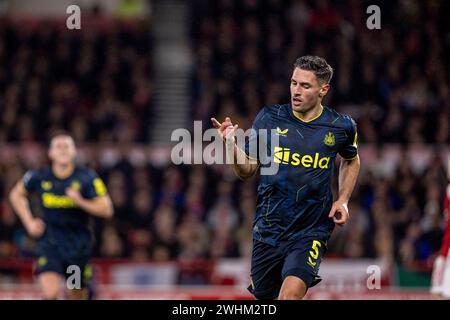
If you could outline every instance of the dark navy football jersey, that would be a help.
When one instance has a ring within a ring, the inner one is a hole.
[[[356,124],[352,118],[325,107],[317,117],[309,121],[304,121],[294,115],[290,104],[265,107],[261,110],[255,119],[250,137],[245,146],[245,151],[248,157],[258,159],[261,164],[261,172],[260,181],[257,192],[257,205],[253,228],[253,238],[275,246],[279,241],[295,239],[301,236],[317,236],[328,239],[334,227],[334,222],[328,216],[333,200],[331,185],[336,155],[340,154],[344,159],[351,159],[357,157],[357,133]],[[274,172],[268,171],[264,172],[269,166],[277,168]],[[260,147],[254,142],[262,139],[263,143]],[[267,134],[259,129],[265,129],[269,130]],[[271,138],[270,130],[275,134]]]
[[[83,198],[92,199],[99,196],[103,196],[107,193],[106,188],[102,180],[98,177],[94,171],[80,166],[76,166],[73,172],[69,177],[62,179],[57,178],[53,173],[51,167],[49,167],[39,170],[28,171],[23,178],[24,186],[28,193],[36,193],[40,196],[40,201],[43,211],[43,219],[46,224],[47,228],[53,228],[61,230],[65,232],[77,232],[88,231],[88,226],[90,214],[77,207],[75,203],[70,198],[65,195],[65,189],[70,187],[79,190]]]

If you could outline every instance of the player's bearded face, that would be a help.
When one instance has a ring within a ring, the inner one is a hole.
[[[73,139],[67,136],[63,136],[59,137],[56,137],[52,140],[49,151],[49,157],[52,161],[63,164],[67,164],[71,162],[75,159],[76,153],[75,145]]]
[[[304,113],[309,111],[319,104],[321,96],[323,92],[322,86],[313,72],[311,71],[295,68],[292,75],[290,88],[291,94],[291,103],[293,110],[300,113]]]

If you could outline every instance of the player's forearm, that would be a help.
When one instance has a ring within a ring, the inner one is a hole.
[[[360,160],[358,155],[355,159],[349,160],[342,159],[339,172],[339,201],[346,203],[348,203],[356,183],[360,168]]]
[[[257,171],[258,165],[256,160],[252,160],[248,158],[244,151],[238,147],[235,143],[226,142],[225,144],[227,149],[227,157],[233,157],[229,160],[229,164],[231,162],[233,169],[235,173],[239,178],[244,180],[250,177]]]
[[[92,215],[103,218],[111,218],[113,215],[113,208],[111,202],[109,198],[95,199],[93,200],[81,198],[79,199],[78,199],[76,204],[82,209]]]
[[[21,194],[15,190],[12,190],[9,195],[9,199],[14,211],[20,219],[25,226],[29,221],[30,221],[34,218],[29,207],[29,203],[27,197]]]

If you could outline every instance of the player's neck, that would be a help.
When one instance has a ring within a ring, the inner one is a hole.
[[[316,119],[317,118],[322,114],[323,110],[323,106],[320,104],[318,104],[318,105],[311,109],[303,113],[292,110],[295,117],[296,117],[302,121],[305,122],[309,122]]]
[[[54,164],[56,163],[52,164],[52,170],[54,175],[59,179],[65,179],[67,178],[73,173],[75,166],[73,163],[65,164]]]

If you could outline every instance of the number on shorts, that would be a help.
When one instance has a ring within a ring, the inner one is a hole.
[[[310,255],[308,258],[308,264],[312,267],[314,268],[316,266],[318,257],[319,257],[319,249],[321,246],[321,245],[320,241],[314,240],[312,244],[312,250],[309,251]]]

